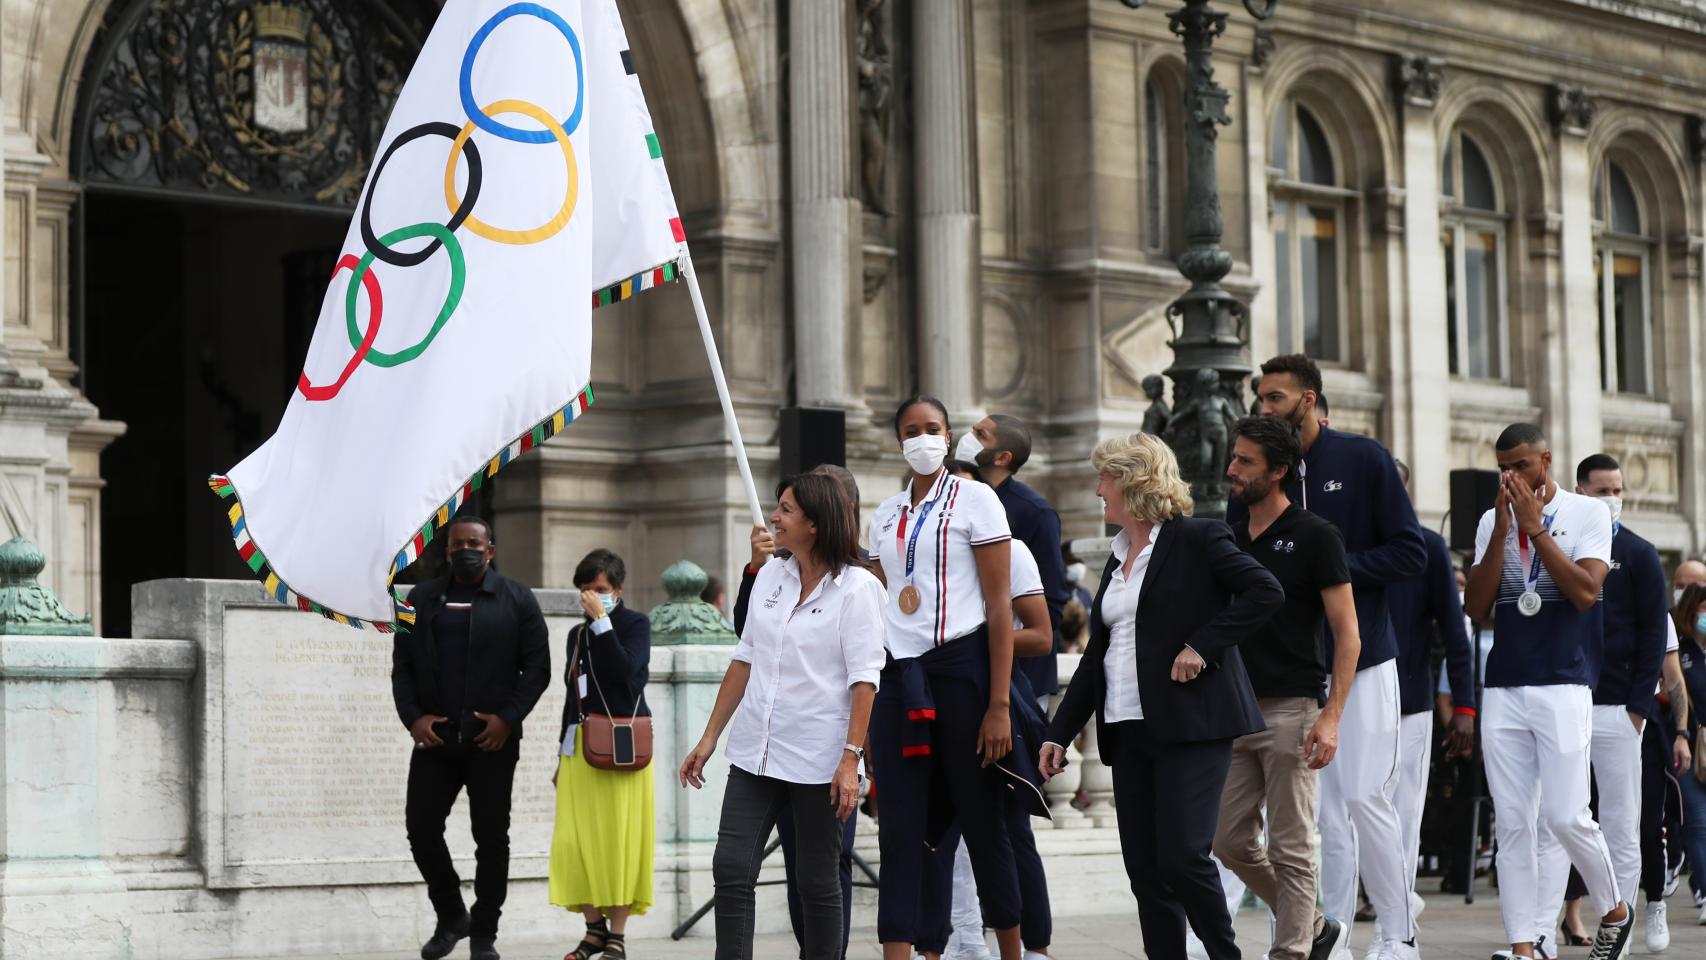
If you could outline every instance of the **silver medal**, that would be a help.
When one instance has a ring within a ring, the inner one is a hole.
[[[1542,608],[1542,599],[1538,593],[1531,590],[1521,594],[1517,601],[1517,608],[1522,615],[1531,617],[1537,614]]]

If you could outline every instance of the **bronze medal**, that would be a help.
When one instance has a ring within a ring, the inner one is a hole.
[[[909,584],[903,588],[898,597],[898,606],[904,614],[911,615],[919,609],[921,602],[921,594],[915,586]]]

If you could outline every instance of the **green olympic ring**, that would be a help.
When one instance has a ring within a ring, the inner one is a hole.
[[[379,238],[382,248],[404,240],[430,235],[441,241],[450,259],[451,281],[444,303],[432,327],[419,342],[393,354],[370,348],[363,358],[366,362],[382,367],[394,367],[416,359],[432,342],[454,312],[464,289],[465,267],[462,249],[452,232],[437,222],[426,222],[397,229]],[[357,322],[359,283],[369,269],[375,255],[370,251],[362,257],[352,273],[346,296],[346,318],[349,336],[353,347],[360,349],[364,336]]]

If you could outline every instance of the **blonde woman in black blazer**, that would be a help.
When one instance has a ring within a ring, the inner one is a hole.
[[[1210,855],[1233,739],[1264,727],[1237,645],[1280,609],[1285,597],[1278,583],[1259,562],[1238,548],[1223,521],[1190,518],[1191,500],[1172,451],[1156,436],[1140,433],[1101,442],[1092,456],[1107,521],[1122,527],[1092,608],[1089,644],[1050,728],[1039,759],[1045,777],[1064,769],[1065,746],[1096,716],[1102,759],[1112,767],[1121,849],[1139,912],[1146,953],[1153,957],[1184,956],[1186,921],[1206,945],[1211,960],[1236,960],[1239,956],[1218,875]]]

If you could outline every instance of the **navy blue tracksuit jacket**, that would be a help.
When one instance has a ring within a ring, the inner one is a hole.
[[[994,489],[1006,512],[1012,536],[1025,544],[1036,560],[1051,621],[1054,648],[1048,655],[1015,658],[1014,668],[1025,675],[1034,693],[1040,696],[1052,694],[1059,690],[1055,651],[1060,647],[1059,630],[1064,607],[1070,597],[1061,556],[1061,529],[1058,514],[1046,500],[1032,488],[1011,476]]]
[[[1387,587],[1423,574],[1427,561],[1421,531],[1392,455],[1376,439],[1324,428],[1306,454],[1298,478],[1286,491],[1292,501],[1336,524],[1343,536],[1351,576],[1362,646],[1357,668],[1361,670],[1397,658],[1397,640],[1387,611]],[[1234,501],[1228,505],[1227,522],[1234,526],[1248,521],[1248,509]],[[1332,632],[1325,629],[1331,662]]]
[[[1660,678],[1667,639],[1664,620],[1668,615],[1668,586],[1656,548],[1624,525],[1614,529],[1611,554],[1612,563],[1603,586],[1604,647],[1599,681],[1594,691],[1593,703],[1603,705],[1624,705],[1632,712],[1656,721],[1660,719],[1654,693]]]
[[[1435,688],[1431,659],[1431,642],[1436,630],[1443,643],[1454,708],[1474,710],[1477,702],[1473,682],[1470,645],[1448,545],[1442,536],[1433,530],[1422,529],[1428,565],[1422,575],[1388,586],[1385,597],[1397,640],[1401,711],[1406,716],[1432,710]]]

